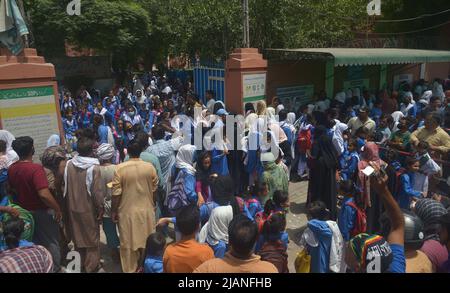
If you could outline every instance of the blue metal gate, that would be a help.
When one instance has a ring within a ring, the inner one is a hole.
[[[202,102],[206,104],[206,91],[210,90],[214,91],[216,97],[215,100],[218,101],[225,101],[225,70],[223,66],[214,67],[198,66],[194,67],[194,88],[195,92],[201,100]]]

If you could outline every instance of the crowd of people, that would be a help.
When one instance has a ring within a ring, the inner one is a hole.
[[[115,88],[103,99],[97,90],[80,89],[74,97],[68,90],[61,94],[60,105],[64,137],[52,135],[38,165],[34,156],[34,143],[31,137],[15,137],[6,130],[0,130],[0,252],[0,272],[67,272],[67,254],[74,251],[80,254],[80,272],[103,272],[100,248],[100,228],[104,232],[111,257],[125,273],[289,273],[288,254],[287,214],[290,207],[289,182],[308,181],[307,212],[308,224],[299,242],[303,248],[295,262],[296,272],[327,273],[364,272],[371,273],[450,272],[449,160],[450,82],[437,80],[430,85],[421,80],[413,86],[403,83],[398,91],[383,90],[373,95],[368,90],[351,89],[337,93],[335,99],[328,99],[324,91],[317,95],[316,103],[293,109],[275,97],[268,107],[265,101],[246,104],[244,121],[235,125],[227,125],[229,113],[223,101],[216,101],[214,92],[208,91],[203,102],[193,92],[190,84],[148,73],[141,77],[135,76],[129,84]],[[195,142],[197,133],[201,133],[201,141],[211,141],[210,148],[199,147]]]

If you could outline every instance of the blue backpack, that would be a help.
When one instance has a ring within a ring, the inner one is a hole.
[[[281,127],[285,134],[286,134],[289,145],[292,145],[294,136],[294,134],[290,128],[286,125],[285,125]]]
[[[169,194],[168,195],[168,209],[172,216],[176,216],[177,211],[183,207],[187,206],[191,204],[189,200],[184,187],[185,183],[185,181],[186,173],[182,172],[178,172],[176,179]]]

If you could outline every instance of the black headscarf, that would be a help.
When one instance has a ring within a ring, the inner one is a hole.
[[[209,185],[209,177],[211,174],[211,166],[209,169],[205,169],[202,162],[204,161],[202,160],[208,156],[212,157],[211,156],[210,152],[206,151],[202,152],[201,152],[198,157],[196,169],[196,179],[197,181],[201,181],[202,184]]]
[[[234,195],[234,182],[230,176],[219,176],[212,185],[213,198],[215,202],[221,206],[231,205],[233,209],[233,214],[236,215],[240,213],[240,208],[235,196]]]

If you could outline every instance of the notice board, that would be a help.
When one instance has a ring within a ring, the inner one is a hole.
[[[59,108],[56,102],[53,85],[46,86],[28,87],[23,88],[3,89],[0,90],[0,128],[7,130],[12,133],[15,137],[28,136],[32,137],[34,141],[35,152],[34,161],[39,161],[42,154],[46,147],[48,138],[53,134],[57,134],[61,136],[63,132],[61,126]]]

